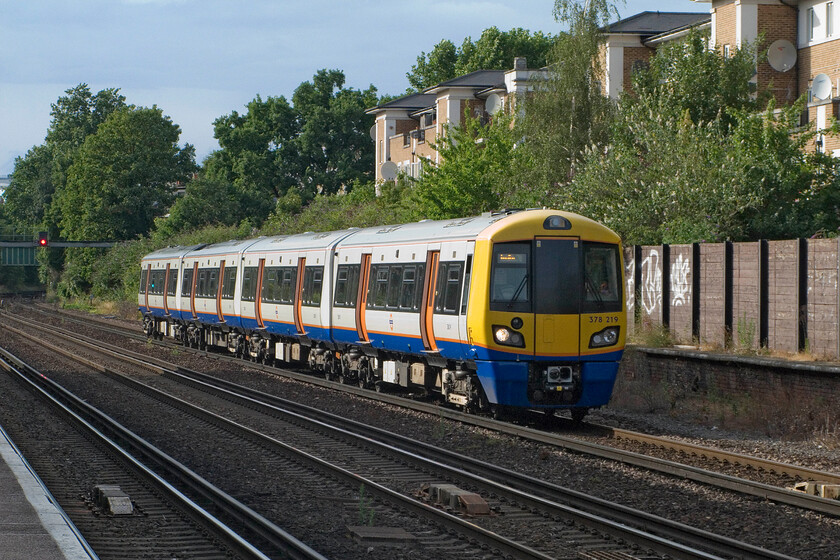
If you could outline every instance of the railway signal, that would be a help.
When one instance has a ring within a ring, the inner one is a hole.
[[[43,247],[47,247],[49,243],[48,236],[48,232],[43,231],[38,233],[38,246]]]

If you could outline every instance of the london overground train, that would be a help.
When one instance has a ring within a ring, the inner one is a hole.
[[[618,236],[602,225],[579,215],[552,210],[505,211],[475,217],[328,232],[271,237],[159,250],[142,258],[139,303],[148,336],[171,337],[192,348],[219,348],[243,358],[274,364],[307,364],[327,377],[368,387],[400,386],[414,392],[438,393],[446,401],[473,411],[531,409],[570,409],[574,419],[609,401],[625,342],[626,324],[622,255]]]

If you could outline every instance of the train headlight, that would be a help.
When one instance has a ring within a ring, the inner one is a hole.
[[[612,327],[608,327],[600,331],[593,334],[590,339],[589,348],[595,348],[611,346],[617,343],[619,336],[619,326],[614,326]]]
[[[492,326],[495,343],[502,345],[518,347],[525,347],[525,342],[522,334],[505,326],[497,325]]]

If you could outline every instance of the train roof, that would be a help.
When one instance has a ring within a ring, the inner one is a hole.
[[[204,244],[197,244],[199,245],[185,246],[173,246],[160,249],[144,256],[141,260],[151,260],[168,259],[181,258],[190,252],[201,248],[205,246]]]
[[[239,253],[247,249],[264,238],[232,240],[199,247],[185,256],[202,258],[201,257],[225,255]]]
[[[544,227],[545,220],[552,216],[560,216],[568,220],[569,228],[564,230],[569,234],[590,237],[596,230],[599,237],[605,236],[618,241],[618,236],[602,225],[588,218],[573,213],[544,209],[488,213],[472,217],[432,221],[428,220],[407,224],[373,227],[360,230],[341,242],[340,246],[344,247],[391,244],[441,242],[460,240],[474,240],[480,238],[491,238],[499,232],[505,230],[513,232],[522,230],[524,238],[533,237],[534,229]]]
[[[267,237],[258,239],[253,245],[248,248],[248,252],[276,252],[300,250],[325,249],[330,247],[342,239],[350,235],[353,235],[360,230],[354,228],[340,231],[320,232],[310,232],[286,236]]]

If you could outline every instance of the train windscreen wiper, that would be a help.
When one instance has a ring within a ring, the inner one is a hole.
[[[508,303],[507,307],[510,309],[517,300],[519,296],[524,288],[528,279],[528,274],[526,273],[523,277],[517,289]]]

